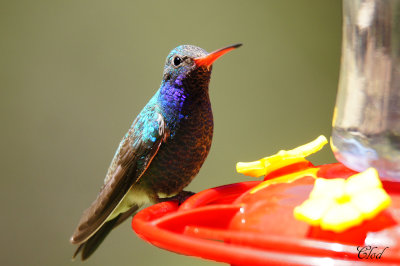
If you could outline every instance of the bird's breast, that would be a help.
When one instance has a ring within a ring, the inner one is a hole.
[[[209,152],[211,145],[213,133],[213,116],[210,102],[207,94],[203,99],[199,98],[192,102],[190,106],[184,105],[180,113],[174,114],[175,119],[166,123],[169,130],[169,136],[161,146],[148,169],[140,180],[140,185],[158,194],[168,195],[172,195],[177,193],[190,183],[190,182],[199,171]]]

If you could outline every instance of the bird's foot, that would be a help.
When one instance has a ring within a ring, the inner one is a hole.
[[[158,199],[159,202],[174,201],[178,202],[178,205],[181,205],[187,199],[195,194],[197,194],[196,193],[189,191],[182,191],[177,194],[177,195],[170,197],[166,198],[162,198]]]

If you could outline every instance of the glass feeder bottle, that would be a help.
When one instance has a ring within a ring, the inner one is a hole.
[[[400,180],[400,0],[345,0],[343,4],[342,54],[338,93],[334,112],[332,138],[331,145],[336,159],[353,170],[362,171],[370,167],[376,167],[381,177],[387,180]]]

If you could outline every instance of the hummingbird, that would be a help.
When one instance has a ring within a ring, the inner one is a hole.
[[[122,139],[109,166],[103,185],[96,199],[84,212],[70,240],[72,244],[79,245],[72,258],[81,253],[81,259],[85,260],[96,250],[111,230],[128,218],[134,215],[141,206],[147,203],[156,203],[170,199],[177,199],[181,195],[186,198],[191,194],[183,190],[198,173],[208,154],[211,146],[213,133],[213,117],[209,95],[209,85],[213,62],[224,54],[242,45],[236,44],[208,53],[200,47],[189,45],[181,45],[172,50],[167,57],[165,62],[162,81],[160,87],[133,122],[128,131]]]

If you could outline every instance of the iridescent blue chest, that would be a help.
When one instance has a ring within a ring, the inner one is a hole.
[[[210,100],[209,99],[208,90],[201,90],[194,94],[189,92],[180,84],[175,83],[162,86],[141,113],[140,116],[154,116],[154,109],[162,115],[166,125],[169,135],[166,139],[165,143],[162,143],[158,152],[151,164],[142,177],[138,185],[157,194],[170,195],[177,193],[190,183],[190,182],[199,171],[207,156],[211,146],[213,131],[213,119]],[[143,131],[142,138],[151,139],[153,130],[158,130],[158,125],[150,123],[147,128]]]

